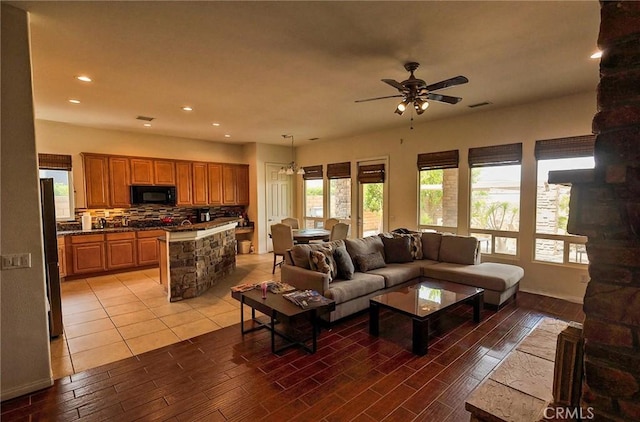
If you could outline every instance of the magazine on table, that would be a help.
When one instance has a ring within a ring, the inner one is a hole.
[[[287,283],[275,281],[267,281],[267,287],[271,293],[278,294],[288,292],[295,290],[295,288]],[[234,292],[244,292],[255,289],[260,289],[263,282],[251,283],[253,282],[248,282],[236,286],[232,286],[231,289]]]
[[[287,299],[291,301],[295,304],[305,309],[322,306],[331,303],[331,300],[323,296],[315,290],[305,290],[301,291],[296,291],[282,295]]]

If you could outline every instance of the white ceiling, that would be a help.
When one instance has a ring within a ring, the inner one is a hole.
[[[403,81],[408,75],[402,65],[409,60],[422,63],[415,75],[430,84],[457,75],[467,76],[470,83],[439,92],[464,98],[458,105],[435,103],[421,116],[415,116],[415,124],[450,116],[595,90],[598,82],[598,61],[588,58],[595,51],[600,18],[598,1],[536,2],[196,2],[12,2],[8,2],[31,12],[32,59],[36,118],[94,127],[226,142],[283,143],[282,134],[294,134],[297,144],[314,137],[323,140],[407,125],[411,116],[394,114],[396,98],[355,104],[354,100],[398,93],[379,79],[388,78]],[[151,128],[143,128],[139,115],[155,117]],[[88,84],[73,79],[78,74],[88,74],[95,81]],[[493,104],[473,110],[467,105],[487,101]],[[66,101],[72,97],[82,101],[77,106]],[[191,105],[195,111],[183,112],[182,105]]]

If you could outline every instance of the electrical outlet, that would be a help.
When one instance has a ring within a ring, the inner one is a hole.
[[[2,266],[2,270],[7,270],[23,268],[31,268],[31,253],[23,253],[21,254],[12,254],[2,255],[1,262]]]
[[[587,284],[590,280],[589,276],[587,275],[581,275],[580,278],[580,282],[584,284]]]

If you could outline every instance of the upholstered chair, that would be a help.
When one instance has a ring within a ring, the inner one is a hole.
[[[330,231],[331,231],[334,225],[340,222],[339,221],[339,220],[335,218],[330,218],[326,220],[324,224],[324,229]]]
[[[336,240],[343,240],[347,238],[348,233],[350,225],[345,223],[337,223],[332,227],[331,232],[330,239],[331,241]]]
[[[281,266],[284,262],[285,253],[293,247],[293,242],[292,227],[286,224],[279,223],[277,224],[271,225],[271,232],[273,247],[273,252],[274,256],[272,274],[275,273],[276,265]],[[276,263],[278,255],[284,259],[278,263]]]
[[[299,229],[299,222],[297,218],[285,218],[280,222],[283,224],[289,225],[292,229]]]

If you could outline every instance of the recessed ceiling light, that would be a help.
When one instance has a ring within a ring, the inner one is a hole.
[[[589,57],[592,59],[598,59],[602,57],[602,51],[598,51],[594,53]]]
[[[75,104],[80,104],[80,100],[74,99],[69,99],[68,102]]]
[[[152,126],[151,123],[144,123],[143,126],[147,127],[151,127]]]
[[[225,134],[224,137],[229,138],[232,136],[229,134]]]
[[[89,77],[85,75],[78,75],[80,76],[76,76],[76,80],[77,79],[84,82],[92,82],[92,79]]]
[[[213,123],[212,124],[212,125],[217,127],[220,126],[220,123],[215,122]]]
[[[185,111],[191,111],[193,110],[192,107],[188,106],[186,106],[182,107],[182,110]]]

